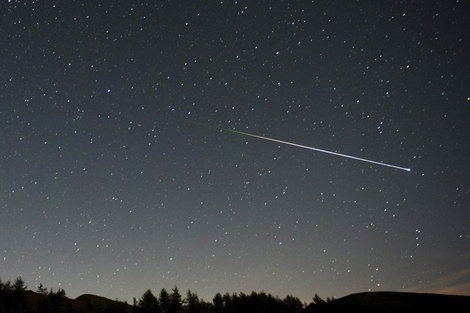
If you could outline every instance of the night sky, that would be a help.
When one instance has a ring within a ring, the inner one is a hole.
[[[0,276],[3,281],[21,276],[30,290],[39,285],[64,289],[71,299],[87,292],[128,302],[150,289],[156,292],[176,286],[183,294],[189,289],[209,302],[216,293],[263,291],[281,297],[291,294],[309,303],[314,295],[336,298],[363,291],[411,291],[470,295],[470,33],[470,1],[411,1],[40,1],[0,0]],[[407,171],[242,134],[246,133],[412,169]]]

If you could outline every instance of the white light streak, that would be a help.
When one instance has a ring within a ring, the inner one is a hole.
[[[411,169],[381,162],[371,160],[354,156],[348,155],[326,150],[308,146],[298,144],[267,137],[262,136],[244,132],[228,129],[220,128],[221,130],[228,131],[234,133],[252,137],[271,141],[283,144],[316,151],[346,158],[352,159],[369,163],[397,169],[409,172],[411,171]]]

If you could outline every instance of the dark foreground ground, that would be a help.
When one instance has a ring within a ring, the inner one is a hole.
[[[159,304],[153,306],[152,301],[137,299],[134,304],[109,299],[95,295],[87,294],[74,299],[67,298],[64,294],[50,292],[46,295],[28,290],[18,292],[13,291],[8,294],[4,291],[0,292],[0,313],[116,313],[317,313],[340,312],[378,312],[382,313],[395,312],[405,313],[410,312],[470,312],[470,296],[396,292],[363,292],[328,301],[320,301],[304,305],[296,301],[286,304],[286,300],[281,300],[262,293],[258,294],[242,295],[220,298],[224,301],[205,302],[196,298],[190,303],[184,296],[180,298],[177,306],[163,307]]]

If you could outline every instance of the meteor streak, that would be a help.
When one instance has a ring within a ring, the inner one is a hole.
[[[228,129],[218,128],[222,130],[242,135],[256,138],[260,139],[267,140],[283,144],[316,151],[329,154],[352,159],[369,163],[384,166],[401,170],[409,172],[412,170],[411,169],[394,165],[362,158],[330,151],[313,147],[298,144],[267,137],[239,131]]]

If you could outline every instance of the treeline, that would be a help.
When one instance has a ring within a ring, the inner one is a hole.
[[[265,312],[276,313],[300,313],[305,308],[300,300],[293,296],[288,296],[283,299],[278,298],[264,292],[247,294],[242,293],[224,294],[217,293],[212,300],[212,302],[207,302],[199,298],[197,294],[188,290],[184,299],[182,297],[177,287],[175,287],[170,294],[163,288],[158,296],[153,295],[151,291],[147,290],[140,299],[134,301],[134,307],[138,313],[218,313],[257,312],[261,313]]]
[[[45,288],[41,283],[35,292],[29,290],[20,276],[13,283],[9,280],[3,283],[0,278],[0,313],[47,313],[51,312],[58,313],[302,313],[315,312],[333,299],[322,300],[316,293],[310,305],[303,304],[298,298],[291,295],[287,296],[283,299],[276,297],[264,292],[253,292],[249,294],[241,293],[226,294],[217,293],[210,302],[200,299],[197,294],[188,289],[184,298],[176,286],[169,292],[162,288],[158,295],[154,295],[149,288],[139,299],[134,298],[132,305],[125,302],[111,300],[94,295],[81,296],[74,300],[67,297],[63,289],[54,290]]]
[[[32,312],[43,313],[54,312],[64,312],[67,306],[72,306],[63,289],[58,289],[55,293],[51,287],[50,291],[41,284],[38,286],[36,294],[27,290],[25,283],[21,277],[17,277],[14,282],[9,281],[3,282],[0,278],[0,313],[15,313]]]
[[[26,287],[23,280],[21,278],[17,278],[14,283],[8,281],[4,283],[0,280],[0,312],[20,312],[25,309],[26,303],[26,298],[25,293]]]

